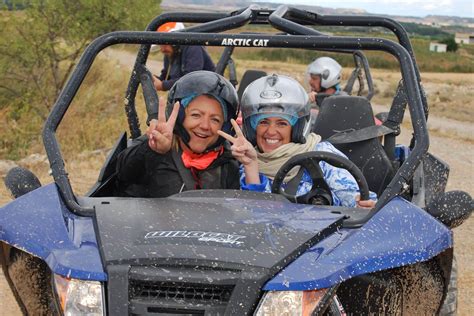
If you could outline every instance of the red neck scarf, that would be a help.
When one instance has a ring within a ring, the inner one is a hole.
[[[189,169],[192,168],[199,170],[203,170],[207,168],[223,151],[222,145],[218,150],[213,150],[209,152],[202,154],[198,154],[188,150],[183,150],[182,156],[181,156],[184,166]]]

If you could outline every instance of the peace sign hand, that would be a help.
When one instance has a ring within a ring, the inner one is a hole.
[[[148,139],[148,144],[151,149],[158,153],[163,154],[167,153],[171,148],[172,141],[173,137],[173,131],[178,114],[179,110],[179,102],[175,103],[171,114],[167,122],[165,111],[166,107],[166,103],[163,97],[160,97],[159,102],[158,115],[158,119],[154,119],[150,121],[150,124],[146,132]]]
[[[217,133],[221,136],[227,140],[232,144],[231,149],[233,157],[245,166],[250,165],[248,164],[256,163],[257,159],[257,154],[255,149],[251,143],[246,139],[243,133],[238,125],[234,119],[232,119],[231,123],[236,133],[236,138],[220,130]]]

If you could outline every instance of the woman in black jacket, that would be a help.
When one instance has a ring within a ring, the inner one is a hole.
[[[125,150],[118,156],[117,167],[118,189],[121,195],[145,197],[164,197],[183,191],[197,189],[239,189],[239,176],[238,165],[225,144],[225,140],[217,134],[218,129],[232,133],[232,126],[230,120],[236,118],[239,110],[237,94],[233,86],[223,77],[215,73],[207,71],[197,71],[184,76],[177,81],[169,92],[167,104],[160,98],[158,118],[151,121],[147,133],[147,140]]]

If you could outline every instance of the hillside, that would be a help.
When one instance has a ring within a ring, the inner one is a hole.
[[[191,9],[201,11],[208,11],[211,9],[215,11],[229,11],[242,8],[254,3],[256,3],[262,7],[267,8],[274,9],[282,4],[272,2],[240,0],[235,1],[231,0],[163,0],[162,7],[165,11],[179,9]],[[452,16],[430,15],[423,17],[392,15],[383,15],[401,22],[414,23],[439,27],[457,26],[474,31],[474,18]],[[318,13],[324,15],[341,15],[345,14],[368,15],[373,15],[364,9],[346,8],[334,8],[312,5],[298,5],[298,8]]]

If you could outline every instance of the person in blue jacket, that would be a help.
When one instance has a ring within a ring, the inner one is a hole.
[[[309,98],[303,87],[295,80],[286,76],[273,74],[256,80],[247,87],[242,96],[241,105],[243,120],[243,132],[238,126],[236,122],[232,121],[236,134],[235,138],[221,131],[217,132],[232,143],[231,149],[233,155],[241,164],[241,189],[265,192],[271,192],[271,186],[276,173],[285,162],[295,155],[311,151],[327,151],[348,158],[328,142],[321,142],[321,136],[309,132],[310,128],[310,109]],[[372,208],[375,204],[376,195],[371,192],[370,200],[360,201],[359,188],[357,183],[353,177],[347,170],[334,167],[323,161],[319,163],[325,180],[331,191],[334,205],[339,206]],[[297,197],[311,191],[312,181],[306,169],[302,175],[296,190]],[[297,175],[298,170],[293,170],[285,177],[283,188]]]
[[[206,50],[203,46],[189,46],[185,45],[181,46],[177,45],[160,45],[160,50],[164,55],[164,64],[160,76],[153,76],[154,84],[155,88],[159,91],[168,91],[179,78],[191,72],[200,70],[215,71],[215,65]],[[169,22],[160,26],[157,31],[160,32],[169,32],[178,31],[184,28],[184,24],[177,22]]]

